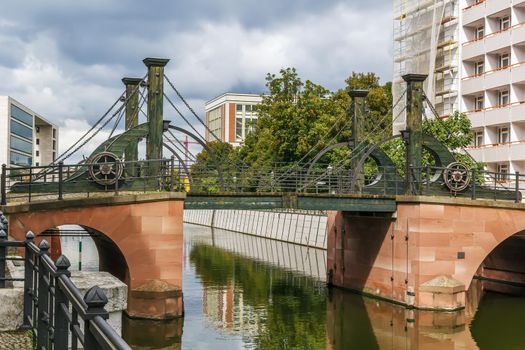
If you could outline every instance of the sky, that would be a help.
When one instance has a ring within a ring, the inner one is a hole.
[[[166,68],[166,74],[188,100],[197,113],[204,116],[204,102],[227,91],[263,93],[266,73],[277,73],[282,67],[295,67],[301,77],[335,90],[344,86],[344,81],[352,71],[374,72],[380,76],[383,82],[392,80],[392,0],[265,0],[201,0],[183,1],[97,0],[81,1],[59,0],[47,1],[26,0],[22,1],[3,1],[0,17],[0,94],[13,97],[60,127],[60,149],[64,150],[82,135],[123,92],[122,76],[141,77],[147,72],[142,60],[146,57],[160,57],[172,59]],[[109,134],[102,132],[93,141],[92,149]]]

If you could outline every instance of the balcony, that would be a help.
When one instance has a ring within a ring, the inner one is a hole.
[[[505,106],[505,107],[489,109],[485,111],[485,116],[484,121],[486,126],[496,125],[510,122],[510,118],[511,112],[510,114],[511,107],[509,106]]]
[[[462,56],[463,60],[469,59],[471,58],[480,56],[485,54],[485,48],[484,39],[479,39],[481,40],[473,41],[464,44],[462,50]]]
[[[525,24],[520,24],[512,28],[512,37],[511,35],[512,44],[516,44],[525,42]],[[523,0],[524,2],[525,4],[525,0]]]
[[[485,90],[484,89],[484,76],[476,76],[478,77],[474,77],[462,80],[461,84],[462,90],[462,94],[465,95],[471,94]]]
[[[484,162],[484,148],[468,148],[468,153],[478,162]]]
[[[486,5],[486,8],[485,13],[489,16],[496,13],[506,9],[512,6],[511,0],[487,0],[485,1]]]
[[[511,121],[514,122],[524,122],[525,120],[525,103],[516,103],[512,105],[511,110]]]
[[[507,68],[503,69],[500,69],[488,72],[484,76],[484,89],[489,90],[487,89],[492,89],[500,87],[509,84],[510,80],[510,70]]]
[[[484,119],[485,115],[485,112],[483,111],[480,111],[476,112],[472,112],[467,114],[467,115],[471,122],[471,127],[473,128],[477,128],[481,127],[485,125]]]
[[[514,161],[516,161],[525,160],[525,142],[521,141],[522,142],[519,141],[510,145],[510,158]]]
[[[470,7],[463,9],[463,25],[467,25],[480,19],[484,17],[485,9],[485,2],[480,1],[475,5],[471,5]]]
[[[497,32],[493,34],[486,36],[484,40],[485,42],[485,46],[484,48],[485,52],[490,52],[502,49],[510,45],[511,35],[511,30],[507,29],[507,30]]]
[[[510,148],[511,144],[502,144],[494,146],[482,148],[483,152],[483,162],[501,162],[508,161],[509,159]]]
[[[525,63],[523,62],[518,63],[520,64],[516,64],[512,66],[512,71],[511,75],[512,83],[520,83],[525,81]]]

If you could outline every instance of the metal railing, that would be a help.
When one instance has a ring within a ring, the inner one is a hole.
[[[43,239],[38,247],[34,242],[34,236],[32,232],[28,232],[25,241],[18,241],[8,240],[5,229],[0,229],[0,288],[6,288],[6,282],[24,281],[23,329],[32,331],[33,342],[37,349],[77,349],[81,347],[87,350],[109,349],[118,350],[127,350],[131,348],[116,332],[108,323],[109,314],[104,308],[108,300],[102,289],[97,286],[92,287],[83,296],[70,278],[70,261],[64,256],[60,256],[55,263],[49,256],[49,244]],[[24,261],[24,278],[6,277],[6,264],[7,260],[19,260]],[[8,248],[23,248],[25,252],[25,257],[11,256],[7,254]]]
[[[284,163],[262,166],[245,166],[226,164],[220,168],[189,162],[182,163],[173,159],[124,162],[117,162],[121,172],[119,178],[104,185],[104,179],[97,178],[97,172],[89,171],[94,166],[99,168],[104,166],[117,167],[114,163],[86,163],[71,165],[60,164],[44,167],[2,167],[0,183],[0,205],[10,203],[73,198],[83,195],[88,196],[102,192],[116,195],[122,192],[176,191],[194,193],[311,193],[397,195],[407,194],[464,196],[468,191],[472,192],[470,198],[508,199],[508,191],[515,191],[515,198],[521,198],[521,191],[525,189],[525,177],[519,174],[500,173],[474,169],[468,169],[471,177],[477,179],[460,191],[448,191],[442,175],[447,168],[428,166],[417,168],[411,167],[411,179],[395,167],[369,167],[365,173],[355,174],[349,166],[333,168],[328,164],[318,164],[312,168],[302,165]]]

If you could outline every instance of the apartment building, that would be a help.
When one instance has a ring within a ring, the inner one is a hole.
[[[438,113],[444,117],[457,110],[467,114],[472,123],[472,130],[475,136],[474,143],[468,151],[475,159],[486,163],[488,170],[508,173],[525,172],[525,0],[395,0],[394,19],[395,26],[394,95],[400,96],[404,88],[401,76],[407,73],[417,73],[430,74],[424,90],[432,100]],[[394,122],[395,132],[405,127],[403,117]]]
[[[235,93],[226,93],[205,103],[205,121],[210,131],[206,130],[205,141],[215,141],[217,136],[222,142],[227,142],[235,146],[239,146],[250,132],[255,129],[257,121],[257,116],[254,107],[262,101],[262,96],[257,94]]]
[[[5,164],[8,166],[36,166],[49,164],[56,158],[58,147],[58,130],[57,126],[49,122],[40,115],[36,113],[26,106],[9,96],[0,96],[0,164]]]
[[[461,4],[462,29],[461,34],[462,43],[461,58],[462,62],[461,87],[461,110],[467,114],[472,123],[475,140],[470,152],[476,159],[487,163],[489,170],[508,173],[525,172],[525,0],[463,0]]]

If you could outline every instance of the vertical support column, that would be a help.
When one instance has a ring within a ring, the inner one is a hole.
[[[138,125],[139,113],[139,85],[142,80],[143,79],[126,77],[122,79],[122,81],[126,88],[126,100],[125,125],[125,131],[130,130]],[[130,142],[125,149],[125,162],[136,162],[138,159],[138,142]],[[128,176],[133,177],[137,177],[137,166],[133,163],[129,163],[125,165]]]
[[[406,145],[406,175],[407,191],[411,194],[420,194],[422,166],[422,124],[423,102],[423,83],[426,79],[428,75],[414,74],[408,74],[403,77],[407,84],[406,123],[408,135]]]
[[[350,110],[352,121],[352,137],[351,139],[353,143],[352,148],[353,153],[352,157],[351,166],[353,170],[354,176],[356,176],[354,189],[356,192],[361,193],[364,186],[364,174],[361,168],[357,172],[360,157],[354,155],[361,150],[364,145],[360,144],[363,140],[363,136],[365,133],[365,106],[366,108],[365,99],[368,94],[368,90],[350,90],[349,95],[352,99]]]
[[[148,68],[148,112],[149,134],[147,141],[146,152],[147,160],[158,160],[162,158],[163,138],[163,107],[164,93],[163,89],[164,81],[164,68],[170,59],[151,58],[147,58],[142,61]],[[160,169],[160,162],[150,162],[148,165],[148,170],[147,174],[150,176],[158,176]]]

